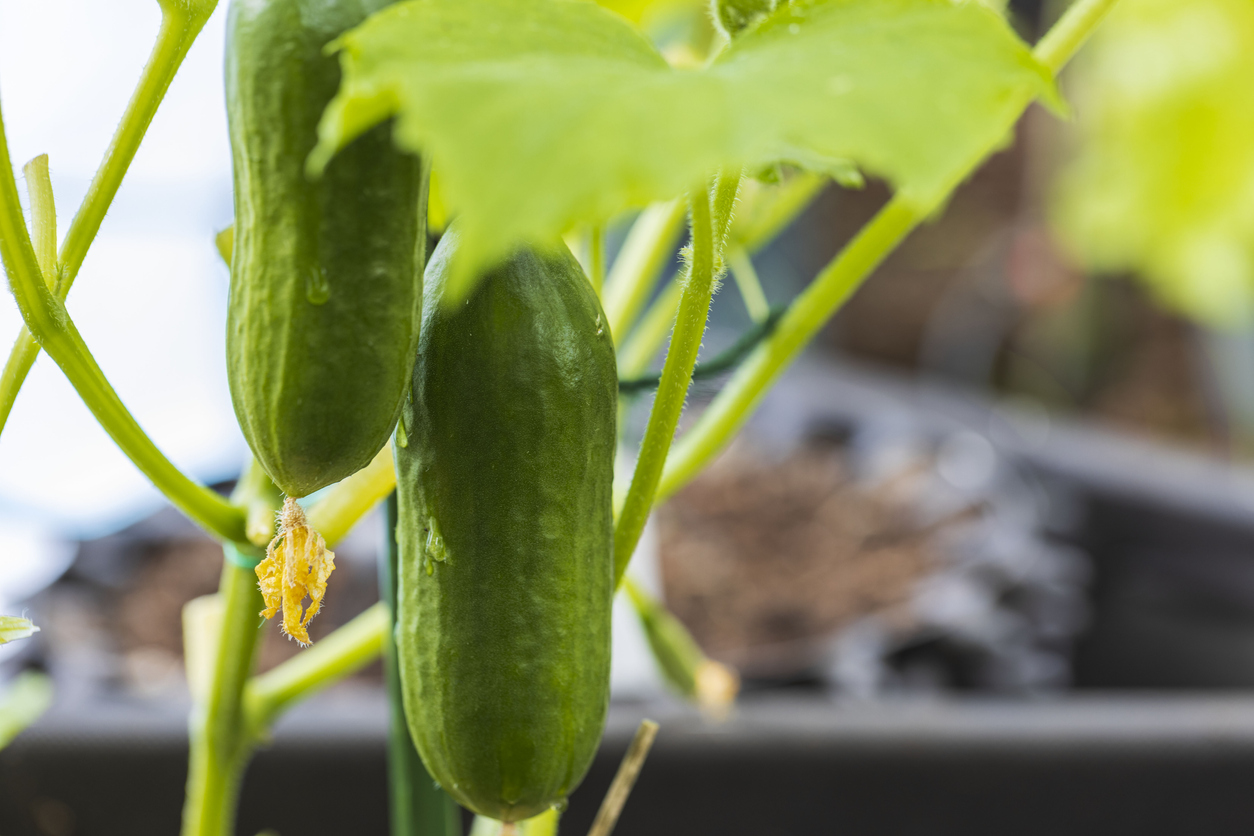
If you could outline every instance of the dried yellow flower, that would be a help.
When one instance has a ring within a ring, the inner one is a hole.
[[[306,627],[320,609],[328,578],[334,569],[334,553],[327,549],[324,538],[310,527],[303,509],[292,498],[287,498],[278,516],[278,531],[267,549],[267,557],[255,568],[266,607],[261,614],[266,619],[272,618],[281,608],[283,613],[282,626],[284,631],[302,645],[311,643]],[[302,614],[302,603],[307,595],[311,601]]]

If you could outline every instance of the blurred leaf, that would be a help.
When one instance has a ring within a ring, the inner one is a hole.
[[[52,681],[47,675],[29,671],[21,674],[15,679],[7,692],[0,701],[0,748],[4,748],[19,734],[41,716],[51,703],[53,692]]]
[[[28,638],[40,629],[29,619],[23,617],[7,616],[0,616],[0,644],[6,644],[12,641]]]
[[[455,278],[464,293],[467,277],[523,240],[541,242],[580,222],[600,222],[629,207],[675,196],[720,168],[745,165],[757,169],[779,160],[804,163],[848,160],[894,182],[910,197],[930,206],[967,162],[1001,140],[1022,91],[1051,94],[1051,78],[997,14],[978,4],[948,0],[796,0],[744,35],[704,71],[677,70],[668,65],[637,29],[618,16],[580,0],[410,0],[387,8],[341,39],[344,85],[324,116],[310,168],[316,169],[353,137],[395,114],[398,143],[431,152],[447,206],[460,215],[466,245]]]
[[[1052,209],[1055,226],[1070,249],[1093,271],[1140,273],[1164,302],[1191,316],[1215,324],[1248,322],[1254,315],[1254,4],[1247,0],[1124,0],[1098,33],[1067,80],[1076,97],[1078,148],[1059,180]]]
[[[709,4],[703,0],[595,0],[598,4],[619,14],[637,24],[651,17],[667,14],[677,9],[688,7],[704,7]]]

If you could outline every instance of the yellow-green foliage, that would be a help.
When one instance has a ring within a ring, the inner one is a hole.
[[[1078,150],[1062,174],[1054,195],[1053,218],[1065,242],[1090,269],[1101,272],[1135,272],[1149,282],[1164,302],[1193,317],[1215,324],[1246,322],[1254,312],[1254,3],[1249,0],[1124,0],[1100,30],[1066,82],[1077,112]]]
[[[721,168],[761,168],[783,160],[826,171],[837,160],[885,177],[923,206],[942,193],[970,158],[1003,138],[1008,111],[1026,90],[1049,97],[1053,79],[999,16],[978,4],[931,0],[794,0],[736,39],[711,66],[698,71],[674,68],[629,20],[580,0],[407,0],[388,8],[338,40],[344,84],[324,116],[311,165],[315,170],[362,131],[395,116],[394,138],[402,147],[430,153],[440,177],[441,196],[458,215],[464,240],[447,299],[463,298],[478,274],[523,242],[541,243],[579,224],[601,222],[626,209],[680,194]]]

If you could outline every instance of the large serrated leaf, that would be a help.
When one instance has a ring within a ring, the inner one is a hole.
[[[1001,140],[1026,92],[1052,95],[1050,77],[997,14],[979,3],[948,0],[795,0],[726,50],[715,64],[700,72],[672,69],[628,21],[584,0],[408,0],[379,13],[340,40],[345,83],[323,119],[313,169],[360,132],[394,115],[400,145],[432,154],[446,201],[460,214],[466,249],[459,274],[463,279],[522,241],[543,241],[581,221],[600,220],[631,206],[677,195],[724,166],[763,166],[780,159],[825,165],[834,159],[852,160],[925,203],[938,198],[963,166]]]

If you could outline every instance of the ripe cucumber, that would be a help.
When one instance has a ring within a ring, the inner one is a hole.
[[[335,157],[319,180],[307,179],[304,162],[315,144],[318,119],[339,86],[340,72],[336,58],[323,53],[325,45],[390,0],[232,0],[229,13],[226,70],[227,102],[234,167],[236,221],[227,332],[228,373],[233,403],[241,428],[259,463],[283,492],[298,498],[362,469],[385,444],[396,423],[412,366],[422,311],[421,272],[425,254],[424,180],[419,159],[394,148],[387,125],[372,129]]]
[[[397,633],[405,712],[413,739],[429,771],[456,800],[477,813],[508,822],[528,818],[560,803],[583,778],[599,742],[608,703],[612,585],[612,483],[617,391],[615,353],[598,299],[578,264],[561,243],[552,251],[523,249],[484,278],[466,301],[451,306],[440,303],[459,236],[455,224],[440,242],[426,271],[426,306],[411,398],[404,408],[396,443],[401,571]]]

